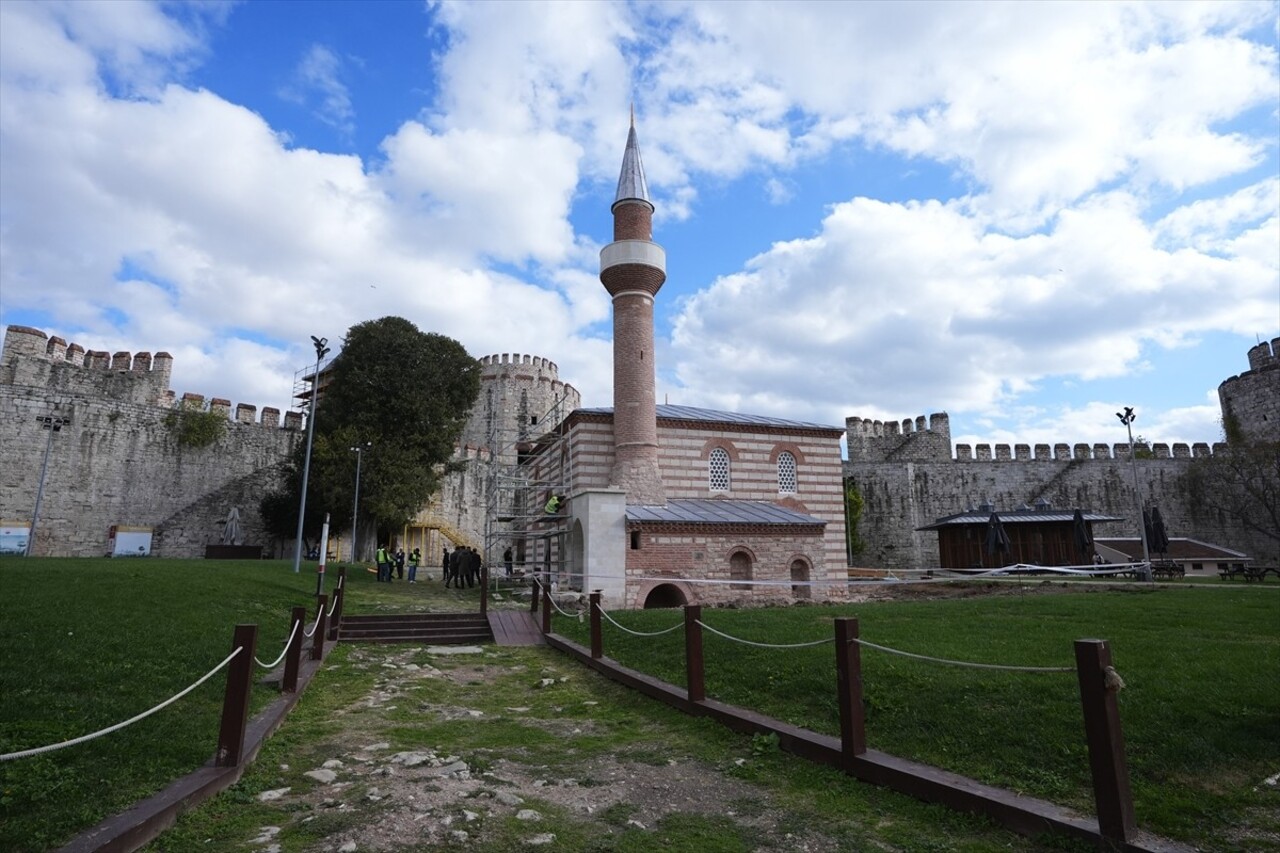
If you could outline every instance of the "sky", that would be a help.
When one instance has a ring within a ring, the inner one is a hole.
[[[337,344],[353,324],[393,314],[460,341],[474,356],[521,352],[551,359],[588,406],[612,406],[611,304],[597,276],[632,110],[669,275],[655,306],[658,401],[843,426],[847,416],[891,420],[947,411],[955,443],[1125,442],[1117,410],[1135,408],[1134,434],[1158,443],[1219,440],[1218,383],[1247,369],[1247,349],[1280,334],[1280,9],[1275,2],[633,2],[71,2],[0,1],[0,325],[28,325],[91,349],[171,352],[174,391],[290,409],[296,373],[314,362],[313,334]]]

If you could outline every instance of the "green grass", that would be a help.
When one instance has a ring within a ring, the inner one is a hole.
[[[1073,639],[1093,636],[1110,640],[1117,668],[1128,683],[1120,702],[1140,826],[1213,850],[1280,848],[1280,792],[1258,783],[1280,769],[1280,592],[1241,585],[1231,589],[1094,592],[767,610],[707,610],[703,619],[734,635],[770,642],[798,642],[830,636],[835,615],[858,615],[866,640],[941,657],[1037,665],[1070,665]],[[259,659],[273,659],[283,645],[291,605],[311,605],[316,580],[310,567],[295,576],[288,562],[0,559],[0,754],[62,741],[126,720],[184,688],[227,656],[235,623],[259,623]],[[994,673],[943,667],[863,650],[871,746],[1092,812],[1075,676]],[[709,761],[730,748],[752,759],[737,774],[774,783],[801,813],[829,822],[859,814],[874,824],[881,809],[914,809],[900,798],[791,758],[608,685],[591,693],[598,706],[569,702],[547,690],[512,700],[545,667],[571,676],[574,690],[584,669],[547,652],[513,659],[513,673],[494,694],[493,727],[436,720],[427,725],[406,710],[386,731],[409,742],[453,743],[473,755],[503,750],[515,740],[535,759],[551,764],[564,750],[544,733],[502,713],[501,701],[600,724],[573,740],[575,755],[599,755],[630,737],[636,763],[644,761],[656,730],[677,732],[688,751]],[[224,679],[221,673],[175,705],[114,735],[33,758],[0,763],[0,850],[47,850],[206,762],[215,748]],[[837,732],[831,645],[784,652],[753,649],[706,636],[708,694],[822,732]],[[263,754],[309,753],[326,730],[325,708],[340,707],[367,687],[369,675],[343,669],[322,675]],[[472,609],[477,592],[441,590],[438,583],[376,585],[371,574],[352,572],[347,613],[406,609]],[[682,632],[651,639],[634,639],[605,623],[605,654],[680,685],[684,678]],[[251,824],[263,807],[248,795],[256,781],[275,787],[266,757],[236,790],[217,800],[220,808]],[[657,630],[680,620],[676,610],[614,614],[638,630]],[[928,821],[954,833],[971,832],[970,819],[922,805]],[[915,827],[896,840],[892,826],[869,836],[920,850],[934,837]],[[477,691],[458,684],[430,701],[477,708]],[[554,630],[586,640],[586,624],[556,616]],[[276,695],[275,687],[258,685],[252,702],[259,708]],[[851,850],[863,847],[867,838],[850,828]],[[695,838],[706,827],[687,826],[681,836]],[[633,829],[613,839],[625,850]]]
[[[1072,666],[1074,639],[1108,639],[1116,668],[1128,685],[1118,696],[1137,815],[1142,828],[1212,849],[1239,831],[1271,836],[1273,849],[1280,849],[1280,791],[1258,784],[1280,769],[1280,592],[1242,588],[1237,590],[1090,591],[1048,595],[866,603],[841,607],[800,607],[763,610],[705,609],[703,621],[731,635],[760,642],[797,643],[832,635],[835,616],[858,616],[861,638],[890,647],[947,659],[1035,666]],[[871,747],[1085,811],[1094,809],[1075,674],[1031,674],[955,668],[864,649],[862,655],[868,743]],[[704,632],[707,695],[822,733],[839,734],[832,645],[788,650],[755,649]],[[678,685],[685,684],[682,630],[656,638],[636,638],[604,622],[605,656]],[[680,621],[679,611],[644,611],[614,615],[622,624],[639,631],[656,631]],[[556,615],[552,630],[588,644],[588,624]]]
[[[235,624],[258,623],[258,659],[274,661],[288,636],[290,607],[303,604],[314,617],[315,566],[294,575],[290,562],[135,559],[6,559],[0,562],[0,648],[0,754],[66,741],[124,721],[172,696],[205,674],[229,654]],[[77,746],[0,764],[0,850],[44,850],[128,806],[205,763],[215,750],[226,676],[220,672],[179,702],[125,729]],[[257,710],[278,694],[275,687],[255,686],[252,701]]]

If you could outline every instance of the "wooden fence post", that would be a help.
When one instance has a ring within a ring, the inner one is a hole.
[[[321,595],[316,597],[318,610],[316,628],[312,636],[311,660],[318,661],[322,659],[326,632],[326,609],[328,597]]]
[[[531,577],[531,595],[530,612],[535,613],[538,611],[539,603],[540,582],[536,574]]]
[[[589,597],[591,643],[591,658],[596,659],[602,658],[602,632],[600,602],[601,598],[601,591],[597,590],[591,593]]]
[[[286,654],[285,668],[281,688],[282,692],[291,693],[296,693],[303,641],[303,634],[306,610],[304,606],[296,606],[292,608],[290,634],[292,638]]]
[[[480,586],[481,590],[480,603],[480,611],[481,615],[487,614],[487,608],[489,589],[489,566],[486,564],[482,564],[480,572]]]
[[[855,757],[866,752],[865,717],[863,702],[863,684],[860,659],[860,646],[856,641],[859,635],[859,624],[857,618],[835,618],[835,634],[837,682],[843,764],[846,771],[851,773]]]
[[[550,585],[542,590],[542,631],[545,635],[551,633],[551,609],[552,605]]]
[[[1137,831],[1116,695],[1119,685],[1108,686],[1108,670],[1114,675],[1109,647],[1104,640],[1080,639],[1074,643],[1077,670],[1100,835],[1104,849],[1122,849]]]
[[[237,767],[242,759],[256,651],[257,624],[238,624],[233,635],[232,651],[240,647],[241,651],[228,666],[223,710],[215,759],[215,766]]]
[[[687,683],[688,701],[693,702],[702,702],[705,698],[703,643],[700,621],[702,609],[700,605],[686,605],[684,609]]]
[[[338,584],[334,594],[335,598],[335,605],[332,617],[329,622],[328,637],[332,642],[337,640],[345,598],[346,567],[340,567],[338,575]]]

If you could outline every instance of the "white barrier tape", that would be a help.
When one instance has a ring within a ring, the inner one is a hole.
[[[714,628],[699,620],[695,620],[698,625],[715,634],[729,640],[747,645],[761,648],[778,649],[789,649],[811,647],[833,642],[834,638],[832,637],[821,640],[792,644],[767,644],[746,640],[729,635]]]
[[[639,637],[654,637],[663,635],[679,629],[685,623],[679,622],[666,629],[655,632],[641,632],[630,629],[620,624],[615,620],[609,614],[603,607],[598,607],[599,611],[604,618],[620,629],[629,634]]]
[[[283,650],[278,658],[270,664],[266,664],[261,661],[255,656],[254,660],[257,665],[268,670],[272,669],[280,663],[288,652],[302,622],[294,622],[292,630]]]
[[[1076,672],[1076,667],[1037,667],[991,664],[943,659],[899,650],[883,646],[860,639],[854,639],[850,641],[859,645],[889,653],[936,663],[973,668],[996,670],[1047,673],[1055,673]]]
[[[238,647],[218,665],[184,690],[152,708],[127,720],[96,732],[61,743],[0,755],[0,761],[18,759],[56,750],[86,742],[122,729],[137,722],[166,707],[194,690],[223,668],[242,651],[244,647]]]

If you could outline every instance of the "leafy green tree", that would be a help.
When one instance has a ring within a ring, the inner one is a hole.
[[[1193,460],[1182,478],[1182,486],[1186,491],[1192,510],[1198,512],[1208,512],[1235,520],[1245,528],[1280,543],[1280,442],[1245,437],[1228,422],[1225,431],[1228,441],[1211,455]]]
[[[846,539],[847,557],[851,565],[854,557],[862,553],[865,548],[865,542],[861,536],[858,529],[865,502],[855,481],[851,478],[844,478],[844,490],[846,521]]]
[[[308,536],[316,534],[326,511],[333,527],[348,526],[354,497],[356,456],[349,448],[371,444],[362,455],[360,478],[361,531],[376,528],[380,541],[401,528],[426,504],[450,468],[449,461],[479,391],[480,364],[456,340],[434,333],[424,333],[403,317],[387,317],[357,324],[349,329],[340,352],[328,368],[318,401],[304,530]],[[283,498],[276,494],[263,501],[263,517],[268,524],[292,498],[288,521],[295,526],[305,443],[300,441]],[[281,538],[292,538],[293,529]]]

